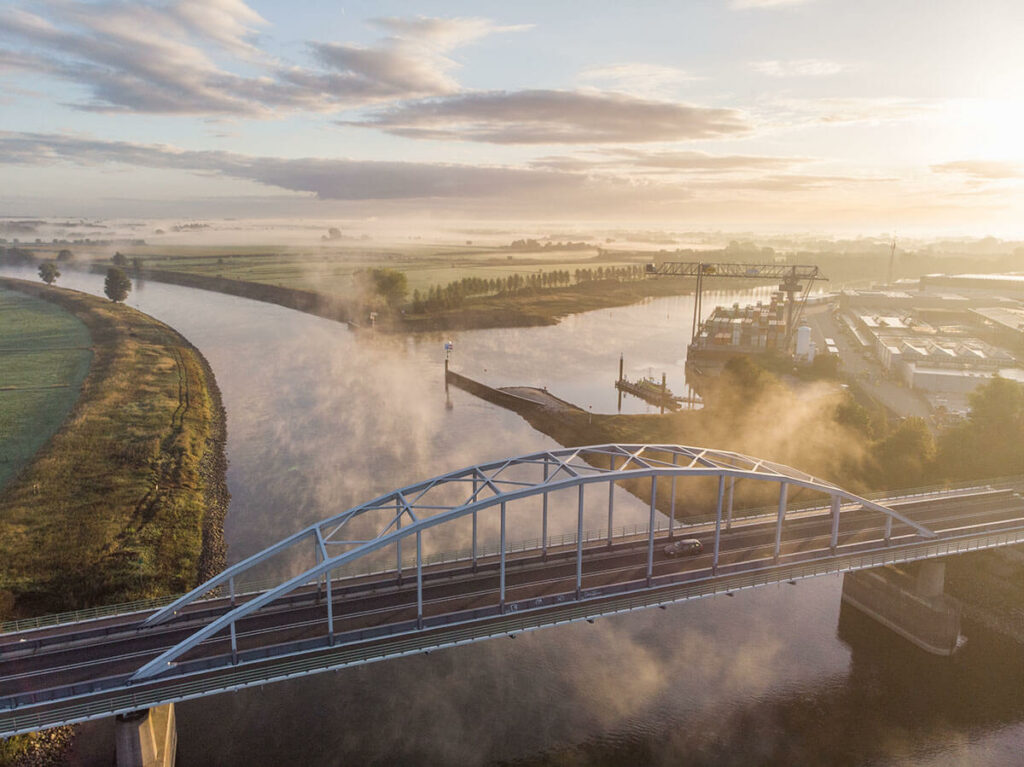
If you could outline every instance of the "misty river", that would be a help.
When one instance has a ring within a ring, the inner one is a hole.
[[[1021,646],[964,619],[965,646],[951,660],[929,656],[840,603],[841,577],[825,577],[710,599],[498,639],[178,704],[179,765],[549,764],[658,765],[694,764],[997,765],[1020,763],[1024,749],[1024,670]],[[557,446],[517,416],[443,384],[443,340],[454,340],[453,368],[494,385],[535,385],[595,412],[614,412],[619,353],[624,352],[628,377],[667,374],[669,387],[680,395],[693,297],[666,298],[574,316],[553,327],[466,331],[410,337],[351,332],[341,324],[255,301],[150,282],[136,287],[127,303],[176,327],[207,356],[221,389],[228,419],[228,482],[232,497],[226,528],[231,563],[298,529],[399,486],[465,465]],[[75,764],[111,764],[114,726],[110,720],[82,725]],[[102,295],[102,276],[66,273],[58,284]],[[752,291],[706,294],[704,306],[768,297],[770,287]],[[645,507],[622,494],[620,522],[643,521]],[[623,410],[645,413],[650,406],[627,398]],[[3,274],[36,280],[34,271],[3,269]]]

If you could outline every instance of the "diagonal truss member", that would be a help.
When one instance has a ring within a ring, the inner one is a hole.
[[[207,639],[228,628],[235,656],[235,624],[241,619],[326,576],[329,630],[333,642],[331,572],[391,545],[397,545],[401,573],[401,543],[410,538],[417,549],[418,616],[422,622],[422,560],[421,537],[426,530],[472,515],[474,522],[473,564],[476,560],[476,515],[484,510],[501,513],[500,583],[503,595],[505,581],[505,514],[507,503],[534,496],[544,496],[544,549],[547,545],[547,494],[575,487],[579,489],[579,524],[582,528],[583,489],[587,484],[609,483],[609,532],[612,520],[611,491],[617,481],[650,477],[652,494],[650,513],[653,522],[657,478],[717,477],[719,481],[715,551],[716,564],[726,480],[750,479],[780,485],[775,547],[777,558],[789,487],[801,487],[826,494],[831,499],[833,550],[837,539],[840,505],[851,503],[886,516],[886,539],[894,521],[907,525],[923,538],[936,538],[935,532],[889,507],[852,494],[835,485],[788,466],[728,451],[673,445],[649,444],[608,444],[540,452],[467,467],[395,490],[310,526],[228,568],[150,616],[143,626],[158,626],[215,589],[226,586],[233,598],[237,579],[273,557],[313,543],[317,564],[231,609],[140,668],[132,677],[133,682],[151,678],[167,670],[172,662]],[[374,538],[346,535],[354,520],[373,511],[392,515]],[[440,489],[455,492],[460,499],[450,504],[427,503],[432,492]],[[524,467],[538,474],[532,483],[509,475],[510,469]],[[577,599],[582,568],[582,537],[577,533]],[[653,559],[654,524],[649,525],[648,579]]]

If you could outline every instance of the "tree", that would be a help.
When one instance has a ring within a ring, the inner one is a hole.
[[[39,267],[38,272],[41,279],[48,285],[52,285],[61,274],[56,265],[52,262],[44,262]]]
[[[111,259],[113,264],[117,267],[124,267],[128,266],[129,262],[128,257],[123,254],[119,252],[115,252]]]
[[[57,262],[61,263],[70,262],[74,260],[74,254],[69,249],[63,249],[58,252],[57,258]]]
[[[879,485],[887,489],[918,486],[925,484],[929,477],[935,455],[935,443],[925,421],[918,417],[908,417],[887,435],[874,445],[872,452],[876,467],[875,476],[880,479]]]
[[[131,282],[126,273],[121,269],[117,267],[112,267],[108,269],[104,285],[104,291],[108,298],[115,302],[120,302],[125,300],[131,290]]]
[[[939,441],[939,464],[946,476],[959,479],[1012,475],[1024,473],[1024,386],[1013,380],[996,377],[970,394],[971,409],[966,421],[943,431]]]
[[[407,279],[404,273],[393,269],[379,268],[371,270],[371,278],[376,292],[392,307],[400,303],[408,292]]]

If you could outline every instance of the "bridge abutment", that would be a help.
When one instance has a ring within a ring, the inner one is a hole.
[[[173,767],[176,758],[177,736],[174,703],[168,704],[117,716],[115,729],[116,751],[116,767]]]
[[[944,593],[945,562],[939,560],[928,560],[899,568],[891,566],[845,573],[841,599],[925,651],[938,655],[949,656],[955,651],[960,635],[960,604]]]

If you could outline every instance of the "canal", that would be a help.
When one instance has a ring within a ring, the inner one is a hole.
[[[1019,763],[1024,747],[1024,663],[1020,645],[965,621],[966,646],[950,660],[929,657],[840,604],[841,578],[818,579],[569,626],[179,704],[179,765],[338,764],[676,765],[685,764],[1001,765]],[[226,526],[230,561],[237,561],[298,528],[396,487],[457,467],[555,445],[517,416],[443,385],[443,341],[454,341],[454,368],[494,385],[537,385],[595,412],[614,412],[619,353],[625,353],[628,377],[666,372],[670,388],[681,394],[691,297],[668,298],[570,317],[558,326],[401,337],[349,332],[344,326],[279,307],[175,286],[148,283],[135,288],[128,303],[174,326],[205,353],[219,381],[228,415],[231,505]],[[77,765],[111,764],[112,723],[85,724],[75,755]],[[101,276],[66,274],[60,285],[102,293]],[[757,291],[706,296],[704,305],[750,301]],[[625,496],[622,521],[645,512]],[[640,413],[649,407],[634,400],[625,407]]]

